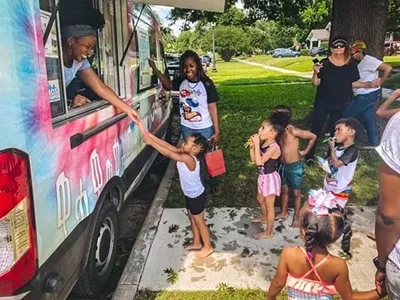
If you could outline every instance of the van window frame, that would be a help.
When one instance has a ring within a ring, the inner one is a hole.
[[[82,107],[70,108],[68,106],[67,95],[66,91],[67,87],[65,83],[64,71],[64,67],[62,63],[60,63],[61,67],[61,77],[63,89],[64,105],[65,110],[62,114],[52,117],[52,122],[53,128],[59,127],[71,122],[87,116],[111,106],[109,102],[100,98]],[[113,22],[115,31],[112,37],[112,42],[115,43],[114,64],[114,71],[117,77],[116,82],[117,87],[112,90],[119,96],[122,101],[126,101],[126,93],[122,97],[121,92],[121,72],[118,64],[120,47],[123,47],[123,37],[119,41],[117,36],[122,34],[118,32],[118,28],[124,28],[122,23],[119,27],[117,23],[118,22],[117,13],[115,10],[116,6],[116,2],[121,0],[111,0],[114,10],[113,19],[109,22]],[[95,53],[98,65],[98,75],[100,80],[104,81],[104,72],[101,72],[102,67],[109,67],[105,64],[99,51],[105,51],[100,49],[100,36],[102,32],[97,32],[96,53]],[[99,1],[103,1],[103,5],[108,4],[108,0],[93,0],[93,7],[99,9]],[[62,49],[61,40],[61,30],[58,23],[57,37],[60,49]],[[63,54],[61,50],[58,55],[60,62],[63,60]],[[59,20],[59,11],[57,11],[57,20]],[[123,17],[118,20],[123,23]],[[48,0],[54,3],[55,0]],[[58,0],[58,5],[61,0]]]
[[[160,57],[159,50],[157,45],[157,41],[155,39],[155,32],[156,28],[141,18],[137,20],[138,16],[134,14],[133,15],[134,19],[132,20],[135,22],[137,21],[137,26],[135,26],[135,40],[137,47],[138,60],[140,61],[140,47],[138,39],[138,31],[139,23],[142,22],[147,26],[148,26],[147,30],[149,31],[150,27],[153,30],[157,56],[157,63]],[[138,75],[136,81],[135,79],[137,86],[137,92],[138,94],[143,93],[151,89],[154,89],[155,87],[151,80],[153,75],[155,77],[155,73],[150,69],[152,73],[150,76],[150,86],[140,89],[140,62],[139,65],[137,69],[137,73]],[[150,47],[150,38],[149,40],[149,49]]]
[[[47,42],[50,37],[50,33],[53,26],[55,26],[55,29],[57,41],[57,49],[58,67],[59,75],[57,78],[60,84],[59,88],[60,94],[60,106],[64,109],[53,117],[51,110],[50,95],[49,98],[49,107],[52,119],[57,118],[63,116],[68,113],[68,108],[65,78],[64,73],[64,67],[63,62],[62,49],[61,27],[60,25],[59,8],[60,0],[56,4],[56,0],[47,0],[51,4],[55,6],[52,11],[43,10],[39,7],[41,12],[43,11],[49,13],[50,17],[48,23],[44,32],[43,33],[43,41],[45,46]],[[48,81],[49,82],[47,74],[47,65],[45,61],[46,67],[46,80],[48,85]],[[44,58],[46,62],[46,53],[44,53]],[[47,38],[45,35],[47,32]],[[39,5],[40,7],[40,0]]]

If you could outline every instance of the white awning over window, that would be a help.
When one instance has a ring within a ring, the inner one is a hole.
[[[141,3],[153,5],[169,6],[173,7],[190,9],[217,12],[224,12],[226,7],[226,0],[138,0],[137,3]]]

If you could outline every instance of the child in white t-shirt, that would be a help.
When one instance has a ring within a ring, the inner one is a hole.
[[[336,123],[335,130],[335,136],[329,141],[329,149],[327,157],[327,161],[329,168],[328,172],[324,180],[324,190],[330,192],[335,195],[336,200],[341,207],[344,207],[347,203],[352,186],[352,182],[355,172],[358,160],[359,153],[355,143],[355,139],[357,132],[359,122],[354,119],[341,119]]]

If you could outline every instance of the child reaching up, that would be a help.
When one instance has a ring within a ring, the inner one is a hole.
[[[256,134],[251,137],[250,150],[250,159],[256,163],[258,170],[258,192],[257,199],[261,209],[262,214],[262,218],[255,218],[253,222],[266,223],[266,228],[265,232],[258,233],[255,237],[257,239],[265,239],[273,237],[273,225],[275,217],[275,208],[274,210],[275,197],[280,195],[281,185],[280,177],[276,170],[278,159],[281,154],[280,148],[276,141],[277,136],[283,132],[283,127],[272,119],[268,119],[264,121]]]
[[[181,187],[186,199],[186,205],[193,235],[193,242],[184,249],[191,251],[193,250],[198,251],[195,258],[201,259],[211,255],[214,251],[211,244],[209,230],[205,222],[204,213],[206,202],[206,194],[204,186],[201,180],[200,167],[200,163],[199,159],[205,154],[208,148],[208,140],[200,134],[196,133],[188,136],[181,148],[177,148],[149,133],[141,127],[144,142],[154,148],[162,155],[173,160],[177,161],[177,166]]]
[[[282,188],[281,189],[281,210],[280,214],[276,216],[275,220],[285,220],[289,217],[288,210],[288,206],[289,196],[292,191],[294,198],[294,214],[292,224],[293,227],[299,227],[299,216],[301,205],[301,190],[303,182],[304,170],[303,164],[301,158],[308,154],[308,153],[314,145],[317,139],[317,136],[309,131],[300,129],[290,124],[291,122],[292,112],[290,108],[283,105],[279,105],[272,109],[272,115],[280,114],[281,124],[285,129],[278,142],[281,150],[279,173],[281,177]],[[300,150],[300,141],[301,139],[309,141],[306,147],[304,150]]]
[[[288,300],[317,299],[329,300],[334,299],[332,295],[339,294],[343,300],[368,300],[379,299],[385,295],[379,295],[377,290],[365,292],[353,292],[349,278],[349,271],[346,261],[342,258],[330,255],[327,247],[343,236],[342,243],[342,248],[345,253],[349,253],[350,247],[350,240],[352,233],[350,224],[347,219],[344,211],[341,207],[327,203],[323,203],[317,206],[313,206],[308,203],[306,203],[301,210],[300,217],[301,225],[300,234],[305,243],[305,247],[289,247],[284,249],[281,255],[276,274],[271,283],[268,293],[267,300],[274,300],[286,285],[288,288]]]

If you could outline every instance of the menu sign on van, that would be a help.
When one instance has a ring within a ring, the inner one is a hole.
[[[150,87],[151,83],[151,72],[150,67],[148,63],[148,58],[150,58],[150,53],[149,38],[148,31],[142,28],[138,28],[137,31],[138,35],[139,57],[140,72],[139,81],[139,89],[141,90]]]

